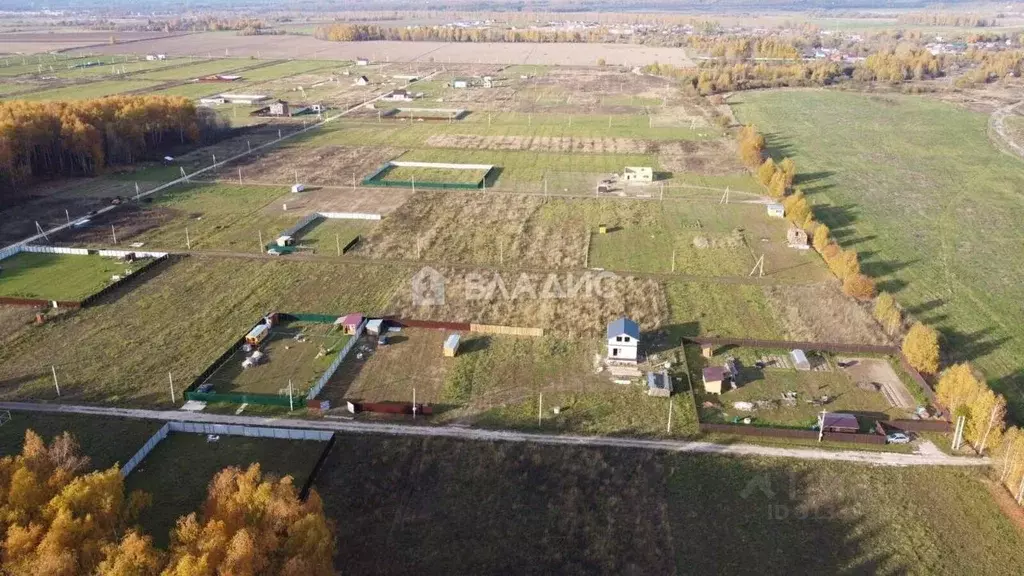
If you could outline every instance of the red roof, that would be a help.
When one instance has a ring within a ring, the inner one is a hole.
[[[358,313],[352,313],[345,316],[340,319],[339,323],[346,326],[358,326],[363,320],[363,315]]]

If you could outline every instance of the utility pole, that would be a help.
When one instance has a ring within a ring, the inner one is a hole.
[[[168,374],[172,404],[175,402],[175,394],[174,390],[172,374],[169,372]]]
[[[191,247],[189,233],[188,229],[186,226],[185,231],[187,248],[191,251]]]
[[[417,409],[416,404],[416,390],[414,386],[413,391],[413,399],[412,406],[413,420],[415,420],[416,416]]]
[[[538,427],[540,427],[542,423],[541,421],[542,417],[542,393],[539,393],[538,398]]]
[[[340,238],[340,234],[336,234],[336,238],[337,256],[341,256]]]
[[[238,169],[238,175],[239,185],[242,185],[243,182],[242,177],[242,171],[240,167]]]
[[[670,395],[669,400],[669,409],[668,416],[667,433],[671,435],[672,415],[673,403]]]
[[[69,225],[71,224],[70,219],[69,212],[66,208],[65,213],[66,211],[67,224]]]
[[[113,244],[117,245],[117,241],[114,225],[111,225],[111,229],[113,241]]]
[[[135,182],[136,198],[137,202],[139,200],[140,196],[140,188],[138,182]]]
[[[676,254],[676,250],[677,249],[673,248],[671,264],[671,272],[674,273],[676,269],[675,260]]]
[[[56,372],[55,367],[54,365],[51,365],[51,367],[53,378],[54,384],[58,398],[61,395],[59,386]]]
[[[294,411],[292,379],[289,379],[288,385],[289,395],[289,399],[290,411]]]
[[[262,253],[263,251],[265,246],[262,239],[262,232],[263,231],[259,230],[258,231],[259,251],[257,252]]]

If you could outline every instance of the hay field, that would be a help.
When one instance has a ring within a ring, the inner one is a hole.
[[[1018,200],[1024,181],[1020,161],[998,151],[987,138],[987,115],[923,97],[887,95],[878,96],[815,90],[746,93],[738,97],[737,112],[743,122],[757,124],[778,156],[793,156],[803,176],[798,182],[817,206],[816,212],[842,244],[856,249],[861,255],[863,271],[880,279],[879,288],[893,293],[912,315],[940,328],[951,361],[975,361],[996,390],[1007,395],[1015,418],[1024,414],[1024,313],[1019,305],[1024,298],[1024,288],[1015,275],[1024,264],[1019,247],[1024,239],[1019,223],[1024,219],[1024,208]]]

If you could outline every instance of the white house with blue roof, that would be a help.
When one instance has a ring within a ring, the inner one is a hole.
[[[607,331],[608,361],[618,362],[636,363],[638,359],[638,351],[640,340],[640,330],[637,323],[626,317],[622,317],[613,321],[608,324]]]

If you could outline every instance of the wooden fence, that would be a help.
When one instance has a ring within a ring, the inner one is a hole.
[[[391,317],[382,318],[390,324],[402,327],[485,333],[491,334],[538,337],[544,335],[544,330],[540,328],[522,327],[456,322],[420,320]]]
[[[540,328],[520,327],[497,325],[474,324],[470,324],[470,331],[482,333],[518,336],[524,336],[539,337],[544,335],[544,330]]]

